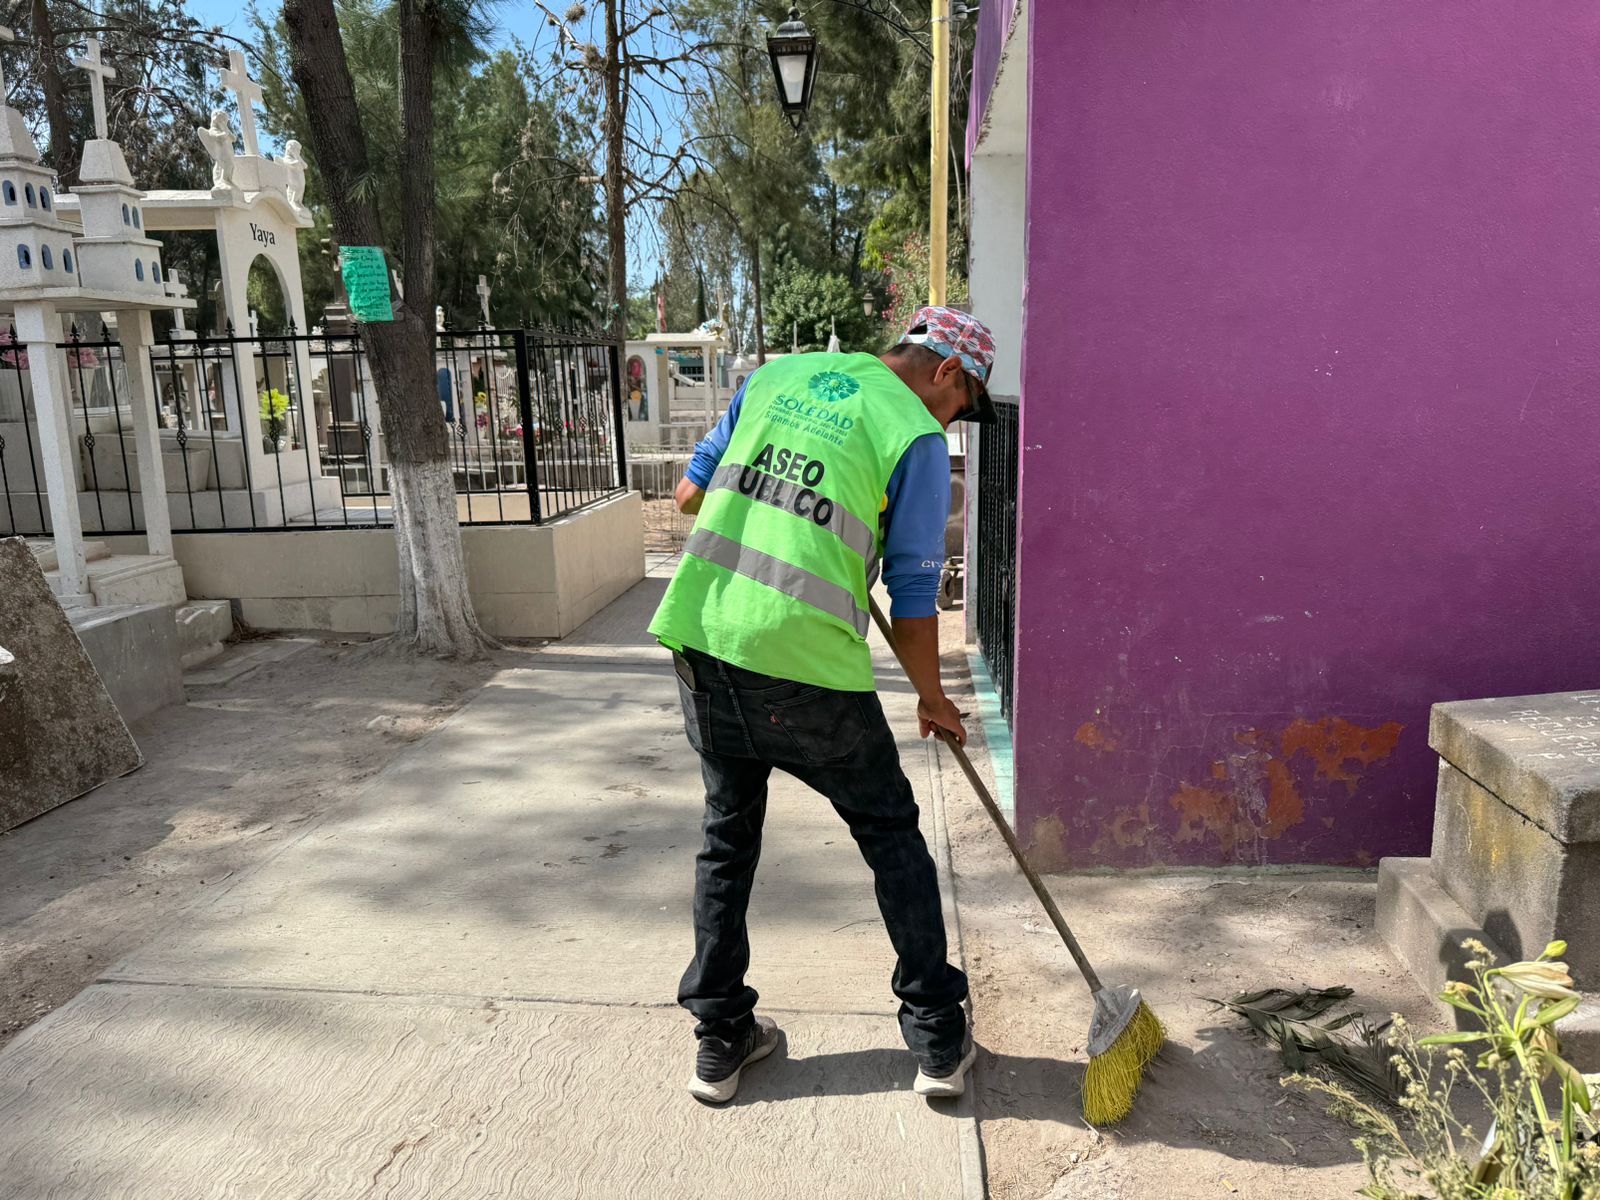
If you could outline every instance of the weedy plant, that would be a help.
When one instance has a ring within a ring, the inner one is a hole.
[[[1498,966],[1481,942],[1465,941],[1473,982],[1450,982],[1439,999],[1466,1014],[1475,1028],[1417,1039],[1399,1016],[1389,1032],[1390,1062],[1402,1085],[1397,1108],[1372,1100],[1333,1077],[1298,1075],[1284,1081],[1331,1096],[1334,1108],[1361,1132],[1355,1143],[1364,1156],[1370,1181],[1359,1193],[1375,1200],[1600,1200],[1600,1130],[1593,1116],[1590,1084],[1561,1054],[1557,1023],[1575,1010],[1580,1000],[1564,962],[1565,942],[1552,942],[1536,960]],[[1490,1123],[1481,1135],[1468,1124],[1476,1113]]]

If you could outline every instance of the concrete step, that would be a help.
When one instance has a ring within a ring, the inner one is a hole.
[[[187,598],[182,569],[175,559],[164,555],[113,555],[89,565],[90,587],[98,605],[153,604],[173,606],[183,603]]]
[[[158,604],[170,607],[183,603],[187,598],[181,566],[173,558],[163,555],[108,555],[88,563],[89,589],[96,606],[105,606]],[[60,598],[65,595],[66,585],[58,568],[44,573],[53,594]]]
[[[39,564],[42,571],[47,572],[56,570],[59,564],[53,539],[29,539],[29,547]],[[83,543],[86,559],[91,562],[106,558],[111,554],[104,541],[87,540]]]
[[[1439,882],[1429,858],[1394,858],[1380,860],[1376,928],[1388,947],[1423,988],[1436,996],[1450,980],[1471,981],[1462,942],[1470,938],[1484,944],[1499,964],[1537,956],[1544,946],[1523,946],[1515,950],[1502,945],[1461,907]],[[1600,993],[1585,991],[1577,1011],[1560,1023],[1559,1031],[1564,1053],[1584,1071],[1600,1070]]]
[[[234,632],[234,624],[231,604],[226,600],[193,600],[174,609],[173,614],[182,669],[186,671],[212,660],[223,653]]]
[[[183,702],[181,677],[170,610],[165,604],[133,604],[76,609],[69,612],[68,618],[125,722],[131,723],[170,704]]]

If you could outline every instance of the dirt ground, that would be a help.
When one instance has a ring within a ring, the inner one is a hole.
[[[1323,1113],[1321,1100],[1281,1088],[1275,1053],[1203,999],[1256,987],[1348,984],[1368,1012],[1400,1011],[1423,1026],[1439,1023],[1428,1001],[1388,955],[1372,931],[1375,876],[1356,872],[1236,872],[1054,876],[1049,882],[1107,980],[1140,984],[1170,1031],[1170,1044],[1153,1066],[1133,1116],[1116,1129],[1086,1128],[1077,1108],[1090,1008],[1081,980],[947,753],[941,774],[980,1047],[977,1105],[991,1196],[998,1200],[1350,1196],[1365,1178],[1347,1131]],[[134,728],[149,765],[72,803],[72,822],[43,817],[3,836],[8,870],[0,886],[0,1043],[86,986],[107,963],[149,940],[217,882],[263,858],[339,797],[456,709],[496,668],[520,661],[521,651],[470,668],[356,655],[355,646],[313,645],[225,686],[190,689],[188,705],[168,710]],[[951,681],[967,679],[963,655],[947,655]],[[946,645],[959,645],[959,612],[946,616]]]
[[[1281,1062],[1243,1023],[1203,999],[1271,986],[1351,986],[1357,1006],[1374,1015],[1398,1011],[1423,1028],[1445,1027],[1433,1005],[1388,953],[1374,932],[1375,872],[1243,871],[1174,873],[1068,874],[1048,877],[1053,894],[1107,982],[1139,985],[1168,1028],[1170,1042],[1150,1070],[1133,1114],[1118,1127],[1095,1132],[1081,1120],[1079,1098],[1091,1005],[1070,959],[948,753],[941,753],[942,781],[979,1046],[977,1107],[990,1192],[994,1200],[1127,1200],[1229,1197],[1311,1200],[1352,1195],[1367,1179],[1346,1128],[1325,1114],[1323,1100],[1280,1086]],[[945,645],[959,644],[959,613],[946,617]],[[959,655],[947,655],[947,678],[966,672]]]
[[[692,518],[679,513],[673,501],[669,499],[645,500],[642,504],[646,553],[674,553],[681,550],[693,522]]]
[[[224,686],[188,688],[186,705],[167,709],[132,727],[147,760],[145,767],[0,836],[6,871],[0,883],[0,1044],[86,987],[108,963],[143,944],[219,881],[267,856],[311,819],[454,711],[501,664],[451,665],[378,656],[352,661],[358,647],[314,644]]]

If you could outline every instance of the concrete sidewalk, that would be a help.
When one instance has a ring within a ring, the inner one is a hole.
[[[751,921],[754,984],[788,1035],[786,1050],[752,1071],[729,1109],[702,1108],[683,1091],[692,1060],[691,1020],[671,1002],[692,945],[688,908],[702,802],[697,766],[683,736],[670,662],[640,632],[664,581],[650,579],[527,669],[502,671],[471,703],[274,857],[178,919],[169,931],[0,1053],[0,1198],[398,1197],[461,1198],[975,1197],[982,1188],[970,1105],[934,1107],[909,1092],[914,1065],[900,1043],[888,981],[893,962],[865,868],[845,828],[822,798],[776,776]],[[924,747],[916,739],[912,695],[887,668],[884,694],[942,871],[947,857]]]

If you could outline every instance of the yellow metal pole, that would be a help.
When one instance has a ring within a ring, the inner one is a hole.
[[[932,55],[930,179],[930,230],[929,239],[930,271],[929,304],[944,305],[946,297],[950,85],[949,70],[950,0],[932,0]]]

